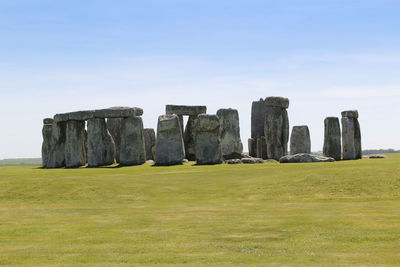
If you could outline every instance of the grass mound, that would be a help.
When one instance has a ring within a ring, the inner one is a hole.
[[[390,154],[387,159],[379,160],[368,159],[328,163],[285,164],[271,163],[252,165],[234,165],[194,166],[190,163],[181,166],[163,167],[151,167],[147,165],[119,168],[41,169],[36,166],[0,166],[0,265],[20,264],[33,266],[42,265],[125,265],[158,264],[176,266],[185,265],[263,265],[267,264],[314,265],[397,265],[400,261],[400,154]]]

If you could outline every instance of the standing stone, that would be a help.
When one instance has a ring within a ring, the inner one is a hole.
[[[220,133],[222,152],[224,160],[237,158],[236,159],[240,158],[243,151],[243,145],[241,141],[240,134],[239,118],[238,111],[234,109],[220,109],[217,111],[217,115],[220,121]]]
[[[268,158],[278,160],[283,156],[287,155],[287,147],[289,136],[289,124],[288,117],[286,109],[289,105],[289,101],[287,98],[279,97],[267,97],[265,101],[266,107],[266,111],[264,127],[264,133],[266,140],[267,146],[267,150]]]
[[[44,124],[42,130],[42,136],[43,138],[41,155],[42,153],[42,167],[44,168],[48,168],[48,164],[50,156],[51,150],[51,143],[52,131],[52,127],[53,119],[44,119]]]
[[[196,163],[201,165],[208,164],[218,164],[222,163],[222,152],[220,136],[220,121],[217,115],[199,114],[196,120],[195,127],[195,141],[196,159]]]
[[[323,154],[327,157],[331,157],[335,159],[337,161],[341,160],[341,153],[342,155],[341,148],[341,135],[339,119],[336,117],[327,117],[324,121],[324,139]]]
[[[155,137],[155,133],[154,129],[150,128],[145,128],[144,131],[145,150],[146,154],[146,160],[154,160],[152,151],[155,146],[155,141],[156,141]]]
[[[264,120],[265,122],[266,107],[265,102],[261,97],[259,101],[253,101],[252,103],[251,118],[251,137],[253,140],[252,145],[253,143],[253,147],[249,148],[249,152],[250,156],[254,157],[258,156],[256,155],[257,147],[256,149],[257,143],[257,138],[264,136]],[[253,154],[250,153],[250,151],[253,151]]]
[[[78,121],[70,120],[72,121],[67,121],[66,132],[65,158],[65,166],[68,168],[74,168],[82,166],[86,164],[87,160],[85,144],[85,121]]]
[[[257,146],[256,156],[257,158],[266,159],[268,158],[267,147],[266,142],[266,138],[264,136],[260,136],[262,137],[257,138]]]
[[[303,153],[310,154],[311,152],[311,143],[310,134],[308,126],[294,126],[292,130],[292,132],[290,140],[290,154],[293,155]]]
[[[122,120],[121,133],[120,161],[120,165],[138,165],[143,164],[146,160],[145,143],[143,131],[143,123],[141,117],[129,117]]]
[[[343,159],[346,160],[361,159],[362,157],[361,137],[361,133],[360,126],[358,120],[358,110],[353,110],[351,111],[346,111],[342,112],[342,120],[341,118],[342,126],[342,141]]]
[[[105,119],[99,118],[88,119],[87,126],[87,134],[88,152],[87,156],[88,160],[88,167],[94,167],[110,165],[114,163],[115,155],[115,144],[113,139],[107,128],[106,124]]]
[[[49,149],[48,157],[45,168],[60,168],[65,166],[65,155],[66,133],[66,122],[61,121],[57,122],[53,121],[51,128],[50,151]]]
[[[157,131],[156,146],[156,165],[171,165],[182,164],[182,160],[184,159],[185,153],[182,133],[180,124],[179,119],[177,115],[173,114],[174,115],[165,115],[159,116],[158,121]]]
[[[254,138],[249,138],[248,141],[248,150],[249,156],[256,157],[256,140],[252,139]]]
[[[188,160],[193,161],[195,160],[195,134],[194,129],[195,121],[197,117],[197,115],[190,115],[187,122],[183,136],[184,140],[185,149],[186,157]]]
[[[117,163],[120,163],[120,156],[121,136],[121,129],[122,119],[124,118],[107,118],[107,128],[113,139],[115,144],[115,159]]]

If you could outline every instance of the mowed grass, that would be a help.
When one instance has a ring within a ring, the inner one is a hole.
[[[221,266],[242,265],[400,265],[400,155],[391,154],[387,159],[368,159],[330,163],[287,164],[269,163],[253,165],[237,165],[193,166],[189,163],[182,166],[164,167],[152,167],[148,165],[119,168],[41,169],[36,166],[12,166],[0,167],[0,265],[67,265],[71,266],[148,265],[194,266],[205,265]]]

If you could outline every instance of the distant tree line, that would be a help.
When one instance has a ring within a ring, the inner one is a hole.
[[[396,153],[400,153],[400,150],[390,149],[371,149],[367,150],[363,150],[363,154],[367,155],[368,154],[379,154]]]

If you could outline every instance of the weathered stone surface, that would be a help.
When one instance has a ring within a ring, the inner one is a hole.
[[[152,151],[153,147],[155,147],[156,144],[155,133],[154,129],[150,128],[145,128],[144,131],[145,150],[146,154],[146,160],[153,160],[153,155]]]
[[[54,121],[52,118],[45,118],[44,120],[43,118],[43,123],[44,125],[49,124],[51,125]]]
[[[241,159],[229,159],[224,161],[228,164],[240,164],[242,162]]]
[[[360,126],[358,121],[356,118],[346,117],[342,117],[341,121],[342,123],[342,140],[343,160],[349,160],[360,159],[362,156],[361,139]]]
[[[271,106],[267,106],[264,126],[264,135],[266,138],[268,159],[274,159],[279,160],[283,156],[287,155],[288,131],[289,126],[287,112],[285,109],[279,107]]]
[[[65,154],[66,132],[66,122],[53,122],[51,129],[51,136],[48,155],[44,162],[46,162],[44,168],[60,168],[65,166]],[[47,133],[48,129],[45,131],[47,135]]]
[[[72,121],[67,121],[66,134],[65,157],[65,166],[68,168],[74,168],[82,166],[86,164],[87,160],[86,150],[85,143],[85,121],[76,121],[70,120]]]
[[[256,144],[256,140],[252,138],[249,138],[248,141],[248,150],[249,156],[256,156],[257,154]]]
[[[257,138],[256,151],[256,157],[259,158],[266,159],[268,158],[267,147],[266,138],[264,136],[260,136],[262,137]]]
[[[250,157],[252,158],[242,158],[241,161],[242,163],[247,164],[263,163],[264,163],[264,160],[261,158],[256,158]]]
[[[190,115],[187,122],[185,129],[183,139],[184,137],[184,141],[186,157],[188,160],[193,161],[195,160],[195,128],[194,130],[195,124],[195,120],[197,117],[197,115]],[[183,124],[183,119],[182,122]]]
[[[310,134],[308,126],[295,126],[293,127],[291,136],[290,141],[290,153],[291,155],[303,153],[307,153],[307,154],[311,153],[311,143]]]
[[[120,161],[120,165],[138,165],[142,164],[146,161],[145,144],[144,136],[143,131],[143,123],[141,117],[127,117],[122,120],[121,133]]]
[[[105,109],[99,109],[94,111],[94,117],[99,118],[122,118],[140,116],[143,114],[143,109],[136,107],[122,107],[118,106],[116,107],[112,107]]]
[[[188,115],[197,116],[198,114],[202,114],[206,113],[207,109],[206,106],[196,106],[176,105],[166,105],[166,115],[170,115],[174,114],[179,115]]]
[[[120,163],[120,156],[121,136],[121,127],[123,118],[108,118],[107,121],[107,128],[112,137],[114,141],[115,147],[115,161],[118,163]]]
[[[255,140],[260,137],[265,135],[264,134],[264,125],[266,109],[265,101],[262,99],[258,100],[260,101],[253,101],[252,103],[251,118],[251,137]],[[254,148],[254,153],[255,151],[255,146]]]
[[[341,112],[342,117],[345,117],[359,119],[357,118],[359,117],[358,110],[347,110],[349,111],[345,111]]]
[[[280,158],[280,163],[301,163],[320,162],[331,162],[336,161],[332,158],[323,156],[317,156],[305,153],[301,153],[299,154],[291,155],[287,155]]]
[[[342,153],[341,150],[342,149],[341,144],[341,133],[339,119],[336,117],[327,117],[324,121],[324,140],[323,153],[325,156],[334,158],[337,161],[341,160]]]
[[[85,111],[79,111],[71,112],[67,113],[68,117],[68,120],[72,120],[83,121],[93,118],[94,118],[94,111],[92,110],[89,110]]]
[[[87,156],[88,162],[88,167],[94,167],[110,165],[114,163],[115,157],[115,144],[113,139],[107,128],[106,124],[105,119],[96,118],[88,119],[87,126],[87,134],[88,152]]]
[[[158,121],[157,131],[156,146],[156,156],[155,160],[157,165],[172,165],[181,164],[184,158],[185,154],[183,139],[180,123],[177,115],[173,114],[174,115],[165,115],[159,116]]]
[[[54,122],[64,122],[68,121],[68,114],[66,113],[58,113],[60,114],[55,114],[53,118]]]
[[[218,164],[222,163],[222,152],[220,136],[220,122],[218,116],[205,114],[200,114],[197,118],[195,124],[195,143],[196,159],[196,163],[201,165],[206,164]]]
[[[266,107],[267,106],[268,106],[278,107],[286,109],[289,107],[289,100],[288,98],[280,97],[267,97],[265,100]]]
[[[44,168],[48,168],[48,164],[50,157],[51,149],[52,129],[52,124],[44,124],[42,130],[42,136],[43,138],[41,155],[42,153],[42,167]]]
[[[239,116],[237,109],[219,109],[216,114],[220,121],[220,133],[222,152],[224,159],[236,159],[240,158],[243,151],[243,145],[241,141],[240,135]]]

